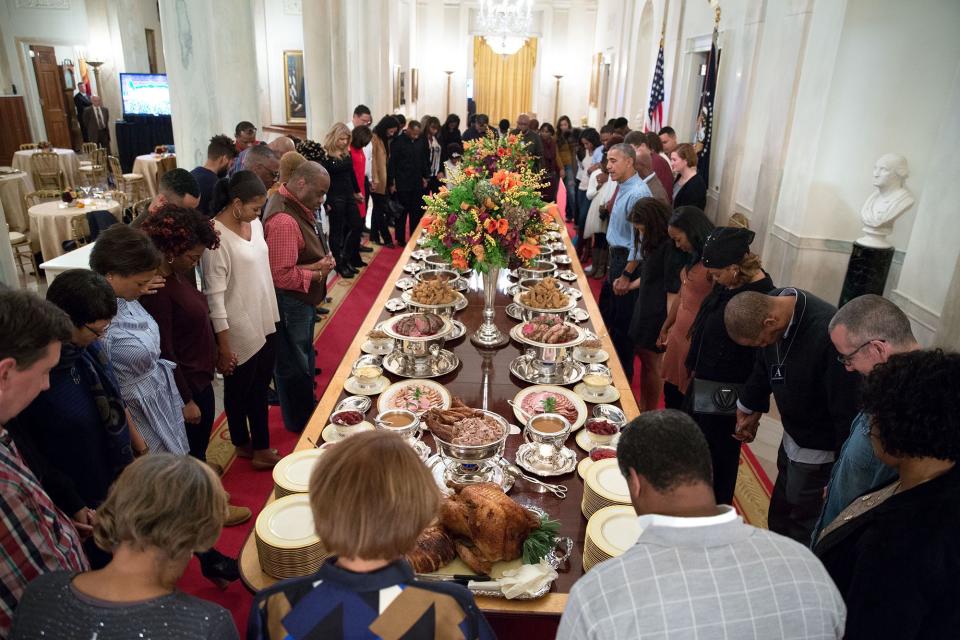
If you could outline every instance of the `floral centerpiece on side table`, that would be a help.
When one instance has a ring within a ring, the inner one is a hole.
[[[484,322],[472,338],[475,344],[490,347],[504,345],[507,340],[493,323],[493,300],[500,268],[515,268],[536,259],[540,254],[541,238],[545,231],[557,229],[556,205],[547,205],[540,197],[541,187],[538,176],[527,168],[525,160],[519,158],[519,171],[497,169],[488,177],[485,169],[472,164],[465,168],[450,187],[441,187],[438,193],[425,197],[426,218],[423,223],[426,231],[426,246],[460,270],[472,269],[484,275]]]

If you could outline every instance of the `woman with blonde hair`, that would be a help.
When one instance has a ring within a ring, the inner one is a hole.
[[[697,174],[698,156],[692,145],[683,143],[670,153],[670,164],[673,172],[677,174],[673,189],[673,205],[675,209],[685,206],[692,206],[703,210],[706,206],[706,182]]]
[[[249,639],[280,640],[292,629],[310,630],[311,637],[334,639],[370,636],[398,638],[464,638],[468,640],[494,638],[493,632],[477,607],[470,592],[458,584],[418,581],[403,556],[414,549],[419,535],[435,520],[440,503],[440,492],[432,476],[411,447],[397,435],[376,431],[357,434],[333,446],[318,461],[309,483],[310,503],[316,530],[326,550],[334,555],[314,575],[286,580],[257,594],[252,606],[248,628]],[[370,606],[356,606],[361,601]]]
[[[345,124],[337,122],[333,125],[325,136],[323,144],[324,155],[319,161],[329,174],[330,184],[327,194],[326,207],[330,228],[330,250],[335,260],[337,273],[343,278],[351,278],[358,273],[358,269],[367,265],[359,256],[359,246],[364,223],[356,206],[362,199],[361,189],[357,180],[350,151],[351,132]]]
[[[187,639],[233,640],[239,638],[229,612],[218,605],[182,593],[175,588],[193,553],[209,549],[219,536],[227,511],[227,496],[211,468],[188,456],[159,453],[137,459],[122,472],[97,512],[94,535],[97,545],[114,556],[103,569],[81,573],[55,572],[43,575],[31,582],[19,604],[13,623],[11,638],[92,638],[107,640],[148,637],[160,640]]]
[[[714,492],[718,503],[732,504],[738,470],[741,442],[733,437],[736,421],[736,405],[721,407],[711,405],[718,384],[738,390],[753,370],[756,350],[738,345],[729,337],[723,320],[726,304],[735,296],[744,291],[754,291],[766,294],[774,288],[771,277],[763,271],[760,258],[749,250],[755,234],[747,228],[747,221],[741,214],[734,214],[726,227],[717,227],[707,237],[702,250],[702,263],[714,285],[712,290],[703,300],[692,325],[690,347],[684,364],[692,374],[692,382],[687,391],[686,408],[703,432],[709,445],[713,467]]]

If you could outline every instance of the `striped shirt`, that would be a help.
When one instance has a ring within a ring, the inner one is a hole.
[[[744,524],[731,507],[723,507],[720,515],[690,519],[647,514],[639,518],[641,532],[637,543],[622,555],[593,567],[572,589],[558,630],[557,640],[581,640],[730,638],[740,640],[775,638],[835,640],[843,636],[846,610],[839,592],[822,564],[806,547],[783,536]]]
[[[0,637],[7,637],[10,631],[13,612],[27,584],[38,575],[58,570],[83,571],[89,569],[79,536],[69,518],[55,506],[34,475],[26,466],[6,430],[0,427],[0,549],[2,556],[0,567]]]

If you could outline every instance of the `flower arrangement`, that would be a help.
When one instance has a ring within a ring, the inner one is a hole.
[[[486,136],[464,143],[463,165],[465,171],[472,169],[489,177],[493,176],[495,172],[502,169],[513,172],[519,171],[530,166],[530,157],[526,150],[527,145],[519,135],[510,134],[504,137],[492,136]]]
[[[536,174],[526,169],[522,160],[519,172],[497,168],[489,178],[474,167],[467,167],[450,187],[441,187],[437,193],[424,198],[426,211],[424,224],[428,246],[458,269],[473,269],[485,274],[492,267],[513,268],[536,258],[540,254],[541,234],[555,228],[555,212],[540,197],[541,184]]]

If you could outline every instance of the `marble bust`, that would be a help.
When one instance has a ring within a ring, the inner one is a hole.
[[[864,224],[863,231],[867,234],[856,241],[860,245],[875,248],[888,248],[892,246],[885,239],[892,231],[894,221],[914,204],[914,198],[910,191],[904,187],[904,183],[909,174],[906,158],[898,154],[889,153],[883,155],[876,161],[873,172],[873,185],[876,189],[867,199],[861,209],[860,215]]]

